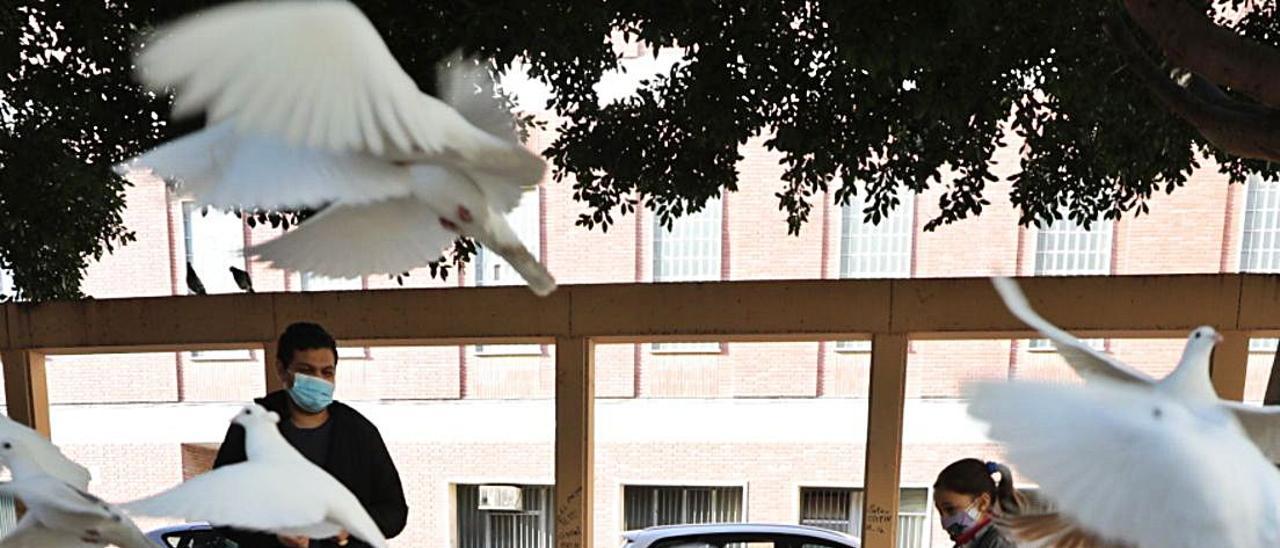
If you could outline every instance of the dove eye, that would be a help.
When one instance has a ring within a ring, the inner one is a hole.
[[[243,413],[247,416],[250,415],[251,415],[251,411],[246,409]]]
[[[2,445],[3,449],[12,449],[12,444],[9,442],[4,442]]]

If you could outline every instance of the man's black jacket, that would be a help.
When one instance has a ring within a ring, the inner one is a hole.
[[[377,428],[362,415],[349,406],[335,401],[328,407],[331,425],[329,447],[323,468],[353,493],[374,520],[385,537],[392,538],[405,528],[408,510],[399,475]],[[231,425],[213,463],[214,468],[245,461],[245,433],[240,425]],[[274,535],[225,530],[224,534],[243,548],[277,548],[281,546]],[[280,415],[282,421],[289,420],[289,395],[281,389],[255,401],[259,404]],[[369,546],[352,537],[346,548],[363,548]],[[312,546],[326,545],[313,541]]]

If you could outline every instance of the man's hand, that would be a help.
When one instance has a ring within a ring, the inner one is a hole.
[[[293,536],[277,535],[277,538],[280,543],[288,548],[308,548],[310,540],[307,536]]]
[[[336,536],[337,542],[339,546],[346,546],[348,543],[350,535],[344,528]]]

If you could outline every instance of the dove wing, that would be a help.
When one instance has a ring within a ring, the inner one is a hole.
[[[1143,384],[1154,384],[1155,380],[1143,373],[1093,348],[1088,344],[1054,325],[1035,312],[1016,283],[1008,278],[993,278],[992,283],[1012,314],[1050,340],[1058,351],[1076,372],[1085,378],[1100,377],[1108,377],[1115,380]]]
[[[203,521],[218,526],[229,526],[241,529],[271,532],[286,529],[298,529],[324,521],[326,514],[326,501],[290,482],[288,471],[268,464],[245,462],[215,469],[156,495],[125,504],[123,508],[130,513],[154,517],[171,517],[194,521]]]
[[[512,173],[497,175],[480,172],[473,172],[469,174],[496,211],[507,213],[517,208],[525,191],[531,186],[539,183],[546,170],[545,161],[518,143],[514,129],[516,122],[510,111],[503,106],[495,96],[494,83],[486,65],[456,54],[439,65],[438,89],[443,100],[457,110],[469,123],[526,151],[528,158],[528,168],[522,173]]]
[[[20,519],[14,529],[0,540],[0,548],[47,548],[51,547],[66,548],[101,548],[106,546],[106,542],[84,542],[79,536],[50,529],[39,524],[32,515],[27,514]]]
[[[502,173],[527,166],[530,160],[511,144],[472,125],[446,103],[422,93],[409,75],[401,68],[371,22],[348,1],[242,2],[208,9],[164,27],[149,37],[136,58],[139,79],[151,90],[175,88],[174,114],[180,116],[206,111],[211,124],[229,119],[239,132],[283,137],[291,144],[338,151],[366,151],[378,156],[427,159],[446,157]]]
[[[12,438],[19,442],[32,461],[47,473],[82,490],[87,488],[92,476],[87,469],[64,455],[61,450],[48,439],[34,430],[6,417],[0,416],[0,436]]]
[[[970,395],[969,414],[989,425],[989,437],[1006,445],[1010,461],[1031,480],[1038,483],[1044,496],[1058,504],[1058,512],[1103,540],[1155,546],[1195,545],[1242,546],[1274,545],[1277,540],[1277,496],[1280,492],[1280,476],[1238,428],[1230,414],[1213,405],[1191,407],[1149,388],[1099,379],[1083,386],[1030,383],[976,383]]]
[[[340,152],[293,146],[276,137],[237,134],[229,122],[223,122],[168,142],[129,161],[126,165],[132,168],[145,168],[174,183],[178,192],[200,204],[221,208],[297,209],[322,206],[330,202],[365,203],[408,194],[409,169],[361,152]]]
[[[339,278],[378,274],[396,275],[441,259],[442,252],[458,236],[441,226],[439,217],[425,204],[416,198],[408,197],[361,205],[333,205],[276,238],[249,248],[248,253],[256,259],[268,262],[275,268]]]
[[[1263,453],[1273,462],[1280,464],[1280,406],[1256,406],[1228,400],[1222,400],[1220,404],[1232,411],[1248,435]]]

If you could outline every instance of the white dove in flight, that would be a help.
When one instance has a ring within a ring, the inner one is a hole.
[[[1062,330],[1046,320],[1033,310],[1015,281],[1005,278],[993,278],[992,282],[1008,308],[1019,319],[1051,340],[1068,365],[1087,380],[1100,377],[1122,382],[1154,387],[1178,396],[1213,402],[1234,413],[1246,431],[1264,453],[1274,462],[1280,463],[1280,406],[1259,407],[1218,398],[1209,373],[1213,345],[1222,339],[1212,327],[1201,327],[1192,332],[1182,356],[1173,372],[1164,378],[1157,380],[1092,347],[1087,343]]]
[[[341,278],[373,274],[398,274],[436,260],[459,235],[473,238],[511,263],[538,296],[555,291],[554,278],[517,236],[505,217],[518,205],[525,190],[541,182],[547,163],[517,141],[513,117],[494,97],[493,83],[485,66],[456,56],[439,66],[437,98],[421,92],[396,61],[369,20],[349,2],[326,0],[237,3],[208,9],[174,23],[154,34],[136,57],[139,78],[150,90],[174,89],[174,116],[206,112],[208,127],[153,149],[128,163],[173,180],[199,204],[223,208],[272,209],[325,208],[292,231],[250,249],[248,253],[279,268]]]
[[[156,544],[146,538],[133,522],[117,508],[88,493],[85,489],[49,473],[41,461],[46,454],[42,447],[29,445],[21,436],[0,436],[0,460],[12,473],[12,481],[0,483],[0,493],[22,501],[27,510],[14,529],[0,541],[0,547],[10,548],[63,547],[103,547],[109,544],[124,548],[155,548]]]
[[[1187,548],[1207,546],[1244,548],[1280,545],[1280,476],[1273,465],[1248,438],[1231,411],[1211,401],[1103,377],[1079,386],[1036,382],[980,383],[970,388],[969,414],[989,425],[989,437],[1005,445],[1010,462],[1038,485],[1044,496],[1055,503],[1055,514],[999,516],[997,522],[1021,541],[1048,547],[1088,547]]]

